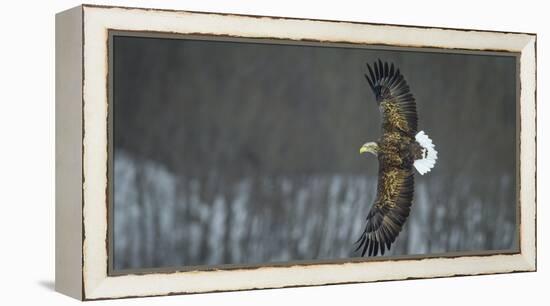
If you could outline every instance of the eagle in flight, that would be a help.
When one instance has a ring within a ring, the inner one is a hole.
[[[422,131],[418,132],[418,119],[415,100],[402,74],[391,64],[378,60],[372,67],[367,63],[368,73],[364,75],[375,96],[376,101],[382,116],[382,135],[377,141],[365,143],[360,149],[360,153],[371,153],[377,156],[379,164],[377,194],[374,202],[366,218],[366,226],[358,241],[356,251],[361,250],[361,256],[376,256],[379,251],[383,255],[386,249],[388,250],[400,232],[409,214],[413,198],[414,186],[414,168],[422,175],[430,171],[435,165],[437,158],[437,153],[431,139]]]

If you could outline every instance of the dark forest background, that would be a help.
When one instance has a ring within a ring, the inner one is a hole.
[[[515,165],[515,136],[516,62],[514,57],[504,56],[380,50],[146,38],[114,36],[114,268],[119,269],[211,264],[243,264],[354,257],[353,244],[359,236],[376,191],[377,160],[372,156],[359,155],[359,146],[380,136],[380,117],[374,98],[364,78],[365,63],[379,59],[395,63],[405,76],[417,100],[419,127],[433,139],[440,157],[434,170],[425,176],[415,175],[415,198],[409,219],[388,255],[443,253],[447,252],[509,249],[516,246]]]

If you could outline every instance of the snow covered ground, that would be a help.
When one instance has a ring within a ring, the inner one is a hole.
[[[359,256],[353,252],[353,245],[362,230],[364,220],[375,196],[376,178],[367,176],[329,175],[227,179],[222,175],[210,174],[202,178],[176,176],[160,164],[150,161],[137,160],[120,149],[115,156],[114,251],[115,269],[234,263],[240,264],[278,262],[294,260],[331,259]],[[439,253],[451,251],[464,251],[511,248],[516,244],[513,182],[510,177],[468,179],[464,178],[441,179],[417,176],[413,207],[407,224],[387,255]]]

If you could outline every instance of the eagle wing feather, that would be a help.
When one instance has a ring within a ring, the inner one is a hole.
[[[367,64],[368,72],[365,76],[370,87],[374,93],[378,104],[382,113],[382,127],[385,132],[397,130],[413,136],[417,133],[417,126],[418,122],[415,98],[410,92],[409,86],[398,68],[396,70],[393,64],[389,65],[379,60],[373,64],[374,68]]]
[[[361,257],[368,253],[368,256],[376,256],[379,250],[382,255],[388,250],[400,232],[409,215],[413,197],[414,189],[414,177],[412,169],[402,169],[394,167],[380,171],[378,179],[377,195],[373,205],[367,216],[365,229],[357,242],[358,244],[356,251],[362,248]]]

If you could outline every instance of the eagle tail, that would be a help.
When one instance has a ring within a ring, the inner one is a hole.
[[[421,131],[416,134],[415,138],[418,143],[422,148],[422,158],[418,159],[414,161],[414,166],[419,173],[423,175],[431,170],[434,166],[437,160],[437,151],[435,150],[435,146],[432,141],[424,131]]]

